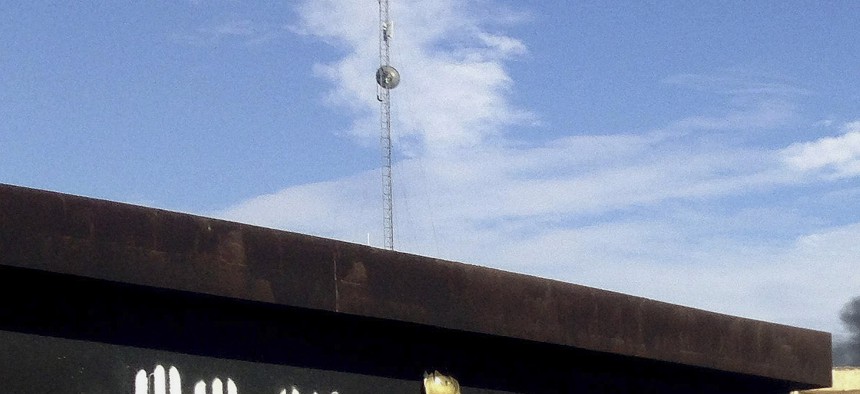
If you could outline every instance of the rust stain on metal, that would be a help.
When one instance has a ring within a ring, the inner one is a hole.
[[[196,292],[262,302],[420,324],[699,367],[814,386],[830,385],[830,334],[724,315],[567,283],[315,237],[172,212],[0,184],[0,265],[30,268],[120,282]]]

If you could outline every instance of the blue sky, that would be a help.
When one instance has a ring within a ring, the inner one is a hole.
[[[833,332],[838,340],[847,333],[837,318],[841,307],[860,292],[860,213],[854,208],[860,194],[860,3],[852,1],[658,2],[434,1],[390,0],[395,27],[391,61],[404,78],[393,92],[395,247],[401,251],[530,274],[730,314]],[[0,182],[205,215],[376,246],[382,245],[381,152],[374,72],[378,65],[377,2],[353,0],[253,2],[199,0],[89,5],[10,1],[0,3]]]

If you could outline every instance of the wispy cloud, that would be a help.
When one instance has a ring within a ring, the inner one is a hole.
[[[790,121],[795,113],[794,104],[788,101],[779,99],[769,99],[765,100],[759,100],[740,107],[736,106],[724,114],[717,116],[697,115],[678,120],[670,125],[667,130],[684,133],[699,131],[748,130],[766,129],[784,125]]]
[[[445,0],[431,2],[401,1],[390,11],[395,24],[391,63],[401,72],[403,79],[400,86],[391,92],[395,99],[393,123],[397,131],[395,138],[403,152],[416,153],[422,151],[474,146],[499,133],[504,126],[532,122],[533,114],[513,107],[508,99],[512,83],[502,61],[526,52],[526,46],[519,40],[483,29],[481,23],[488,22],[465,10],[461,2]],[[332,82],[335,87],[329,94],[330,101],[353,110],[357,117],[350,134],[366,141],[378,140],[376,87],[372,75],[378,65],[377,20],[376,10],[359,1],[307,1],[300,7],[302,20],[294,30],[319,37],[348,50],[348,54],[337,62],[318,65],[317,72]]]
[[[787,164],[800,171],[820,173],[827,178],[834,179],[853,177],[860,175],[860,120],[845,124],[843,128],[843,134],[833,137],[826,137],[810,142],[796,143],[786,148],[782,153]]]
[[[244,201],[216,215],[221,217],[258,225],[323,236],[356,242],[365,239],[371,224],[382,220],[375,221],[380,204],[376,196],[375,177],[378,173],[374,171],[358,174],[349,178],[292,187],[273,194],[263,195]]]
[[[286,33],[285,29],[265,23],[257,22],[247,19],[232,19],[197,28],[190,32],[176,35],[177,40],[187,44],[199,46],[208,46],[217,45],[226,42],[236,42],[245,45],[258,45],[270,42],[284,36]]]
[[[809,90],[797,87],[788,82],[779,80],[769,76],[757,75],[738,70],[712,74],[701,74],[687,73],[673,75],[663,79],[663,83],[703,91],[733,96],[745,96],[790,97],[812,94]]]
[[[782,82],[760,82],[747,76],[687,74],[667,78],[666,83],[711,92],[721,102],[707,113],[678,119],[652,131],[597,135],[571,130],[565,136],[536,145],[512,140],[505,133],[512,127],[530,127],[540,116],[510,103],[516,83],[506,71],[506,61],[529,52],[524,42],[484,27],[489,21],[457,0],[429,2],[399,1],[391,16],[398,22],[392,60],[405,79],[394,92],[397,144],[403,158],[395,163],[395,244],[399,250],[512,270],[730,313],[823,329],[830,328],[844,299],[831,288],[856,284],[853,279],[822,269],[849,269],[848,239],[860,234],[858,225],[810,228],[806,219],[779,208],[755,203],[761,196],[806,182],[797,171],[846,164],[839,170],[846,174],[860,155],[859,124],[848,124],[844,137],[776,148],[706,143],[696,140],[701,131],[743,132],[789,126],[797,111],[792,98],[807,93]],[[252,198],[214,215],[225,218],[362,243],[381,244],[380,173],[372,171],[322,183],[289,187],[274,194]],[[378,65],[376,34],[376,12],[363,1],[315,0],[299,5],[300,20],[292,30],[327,41],[346,52],[338,61],[318,65],[318,74],[330,82],[329,101],[351,111],[355,122],[348,132],[361,143],[378,142],[378,105],[373,72]],[[808,305],[807,292],[827,301],[827,305]],[[824,281],[798,283],[797,278],[825,275]]]
[[[692,90],[723,99],[716,102],[720,108],[724,108],[723,113],[719,115],[693,115],[676,121],[667,127],[665,131],[685,133],[699,131],[721,131],[730,130],[746,132],[753,130],[768,129],[787,125],[794,121],[797,112],[795,102],[797,98],[812,94],[809,90],[795,87],[789,83],[766,76],[752,75],[743,71],[725,72],[710,74],[679,74],[670,76],[661,80],[665,85],[677,88]]]

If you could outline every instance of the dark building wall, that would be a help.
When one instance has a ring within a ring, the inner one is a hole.
[[[153,209],[10,186],[0,185],[0,275],[3,293],[0,317],[1,330],[257,363],[336,371],[407,381],[416,380],[424,370],[441,369],[455,375],[467,388],[532,393],[551,392],[784,393],[790,390],[830,385],[830,334],[738,318],[560,282],[308,236]],[[34,291],[12,290],[22,283]]]

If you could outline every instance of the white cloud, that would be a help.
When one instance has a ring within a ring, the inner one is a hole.
[[[843,128],[844,134],[834,137],[826,137],[810,142],[792,144],[783,151],[784,160],[792,168],[802,171],[820,171],[830,178],[845,178],[860,175],[860,121],[855,121],[846,124]]]
[[[496,53],[502,56],[517,55],[522,55],[528,52],[524,43],[519,40],[507,36],[499,35],[495,35],[484,32],[480,32],[477,36],[484,44],[493,49],[490,55]]]
[[[654,179],[654,175],[670,166],[648,169],[633,166],[612,170],[625,176],[602,177],[601,172],[587,178],[595,180],[589,187],[563,177],[555,182],[573,184],[566,186],[510,178],[516,165],[498,165],[506,155],[500,154],[498,159],[468,173],[445,177],[445,166],[419,158],[399,163],[397,167],[395,231],[397,250],[492,267],[575,283],[729,314],[840,333],[838,311],[860,286],[860,276],[850,274],[856,265],[860,224],[817,230],[784,242],[758,238],[747,239],[746,229],[771,225],[793,227],[810,219],[802,218],[788,219],[785,211],[741,212],[729,217],[696,208],[695,200],[733,192],[760,183],[742,177],[715,181],[696,169],[688,179],[676,174]],[[274,194],[248,200],[214,216],[363,244],[368,237],[373,245],[381,245],[381,200],[377,196],[378,172],[372,171],[337,181],[291,187]],[[528,168],[530,150],[509,157]],[[642,205],[656,206],[657,214],[644,216],[635,214]],[[691,161],[716,162],[727,157],[686,157]],[[666,204],[673,199],[688,200],[692,203]],[[731,184],[721,190],[712,184]]]
[[[733,109],[726,114],[719,116],[692,116],[678,121],[669,126],[669,130],[674,131],[684,130],[689,131],[708,130],[712,131],[731,130],[767,129],[783,125],[790,121],[795,112],[794,106],[785,100],[779,99],[765,99],[752,102],[738,108]]]
[[[698,236],[702,226],[713,225],[712,221],[697,222],[696,218],[668,213],[665,218],[641,219],[623,219],[585,226],[560,226],[545,223],[529,237],[515,232],[523,230],[510,223],[504,228],[468,232],[463,238],[444,244],[444,249],[454,249],[469,262],[478,262],[515,271],[734,315],[844,334],[838,315],[840,308],[860,289],[860,276],[855,275],[860,223],[824,229],[780,243],[750,240],[740,237]],[[785,212],[772,212],[781,216]]]
[[[777,150],[690,143],[695,130],[743,131],[785,125],[794,115],[790,85],[692,75],[676,77],[668,82],[698,86],[729,95],[730,106],[720,115],[686,117],[653,132],[609,135],[575,135],[528,146],[505,138],[507,127],[532,123],[536,116],[511,104],[509,97],[515,84],[505,70],[506,59],[528,52],[522,41],[482,29],[483,19],[467,10],[461,1],[444,0],[431,2],[399,1],[391,16],[398,22],[392,60],[405,79],[393,93],[397,149],[408,153],[394,165],[395,215],[395,244],[398,250],[526,273],[733,314],[820,329],[833,329],[848,290],[832,291],[828,283],[856,288],[856,280],[839,273],[851,267],[848,239],[860,234],[860,225],[829,229],[799,229],[791,240],[750,235],[753,229],[791,228],[803,220],[779,209],[751,205],[742,209],[721,208],[721,200],[755,195],[800,182],[785,165],[785,159],[839,150],[840,144],[816,142]],[[235,205],[214,216],[360,243],[382,244],[380,173],[373,171],[323,183],[294,186]],[[332,83],[329,100],[352,110],[356,121],[350,133],[363,142],[378,142],[376,89],[373,73],[378,65],[375,9],[362,1],[305,1],[300,7],[301,22],[292,29],[315,36],[346,50],[340,61],[318,65],[318,73]],[[850,124],[845,131],[860,134],[860,124]],[[755,96],[739,105],[733,95]],[[822,281],[803,281],[818,274]]]
[[[853,297],[857,296],[857,289],[860,289],[860,275],[856,275],[857,257],[860,253],[860,245],[857,241],[860,237],[860,222],[821,230],[798,238],[792,247],[780,255],[771,257],[773,269],[762,274],[771,276],[767,287],[759,285],[762,291],[771,292],[760,299],[775,303],[773,315],[782,314],[778,318],[785,322],[790,321],[791,310],[805,310],[806,320],[803,324],[824,330],[832,330],[837,334],[845,335],[848,331],[838,322],[839,311],[843,305]]]
[[[480,19],[466,10],[464,4],[451,0],[429,2],[398,1],[390,14],[395,23],[390,62],[402,73],[401,85],[392,91],[394,138],[402,152],[417,154],[425,150],[447,150],[453,147],[476,146],[487,138],[498,134],[503,126],[534,121],[530,113],[513,107],[508,100],[512,82],[502,63],[504,59],[527,52],[525,45],[517,39],[483,30]],[[362,1],[308,1],[300,7],[301,21],[295,30],[322,38],[335,45],[345,47],[349,53],[337,62],[318,65],[318,73],[331,81],[335,87],[329,94],[330,101],[352,109],[357,117],[350,133],[365,141],[377,141],[379,137],[377,89],[373,75],[378,66],[377,15],[375,8]]]
[[[375,199],[378,173],[374,171],[357,174],[351,177],[329,182],[323,182],[291,187],[276,193],[258,196],[239,203],[223,211],[214,213],[213,216],[263,226],[357,242],[364,240],[371,227],[371,223],[381,223],[381,219],[377,219],[378,208],[382,204]]]

